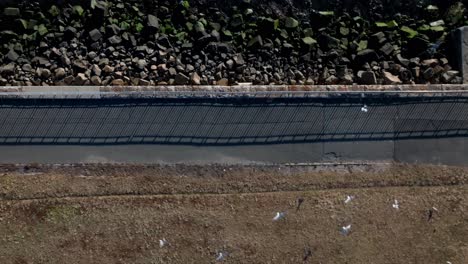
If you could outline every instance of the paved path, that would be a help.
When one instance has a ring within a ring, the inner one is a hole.
[[[0,162],[70,162],[106,160],[110,161],[153,162],[305,162],[367,160],[390,160],[432,162],[451,164],[464,164],[463,158],[468,130],[468,106],[464,97],[394,97],[376,96],[372,98],[348,97],[337,97],[331,98],[243,98],[129,99],[3,99],[0,108]]]

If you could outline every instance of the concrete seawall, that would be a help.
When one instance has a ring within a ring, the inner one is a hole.
[[[318,87],[313,92],[302,87],[287,87],[269,87],[269,91],[257,91],[262,87],[227,87],[194,91],[189,89],[176,91],[166,88],[148,88],[130,91],[120,88],[112,88],[74,91],[70,88],[38,88],[34,90],[6,86],[0,93],[0,162],[35,162],[58,163],[81,162],[132,162],[249,163],[253,162],[272,163],[391,161],[466,165],[468,126],[468,94],[465,90],[466,86],[428,86],[426,90],[414,87],[393,87],[398,89],[367,87],[360,91],[351,86],[334,89]]]

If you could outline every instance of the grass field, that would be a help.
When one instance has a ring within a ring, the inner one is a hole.
[[[295,166],[192,166],[184,165],[162,166],[119,165],[27,166],[4,165],[0,169],[0,263],[214,263],[218,252],[227,253],[223,263],[447,263],[457,264],[468,263],[468,169],[451,167],[393,164],[367,166],[329,166],[317,167]],[[340,227],[351,224],[351,232],[347,235],[340,234]],[[286,213],[286,217],[278,221],[271,220],[278,211]],[[356,198],[345,205],[344,201],[348,194]],[[165,238],[169,244],[161,248],[158,241]],[[399,210],[392,207],[395,199],[399,200]],[[298,211],[297,207],[299,197],[304,200]]]

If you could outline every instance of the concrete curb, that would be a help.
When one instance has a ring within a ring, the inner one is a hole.
[[[310,85],[312,86],[304,85],[299,86],[293,85],[249,85],[227,86],[8,86],[0,87],[0,98],[73,98],[78,98],[82,99],[91,98],[95,99],[106,98],[178,98],[182,97],[186,98],[201,97],[236,97],[240,96],[255,97],[318,97],[335,95],[356,94],[378,94],[414,96],[421,96],[421,94],[428,96],[460,96],[468,94],[468,84],[453,85],[445,84],[436,85],[432,84],[428,85]]]

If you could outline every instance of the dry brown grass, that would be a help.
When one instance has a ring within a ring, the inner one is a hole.
[[[306,263],[426,263],[468,263],[468,169],[443,167],[400,165],[350,168],[346,167],[322,168],[299,167],[149,166],[88,165],[69,167],[54,167],[37,165],[32,168],[4,166],[0,178],[0,263],[213,263],[216,252],[222,250],[229,252],[226,263],[303,263],[304,249],[311,248],[312,254]],[[273,222],[272,218],[277,211],[288,211],[284,221]],[[349,236],[339,234],[339,227],[352,223],[352,230]],[[165,237],[171,245],[160,249],[158,240]],[[300,210],[296,212],[296,199],[302,196],[305,200]],[[347,195],[355,195],[356,199],[346,205],[342,202]],[[393,199],[400,200],[400,210],[392,209]],[[432,219],[428,221],[428,210],[436,206]]]

